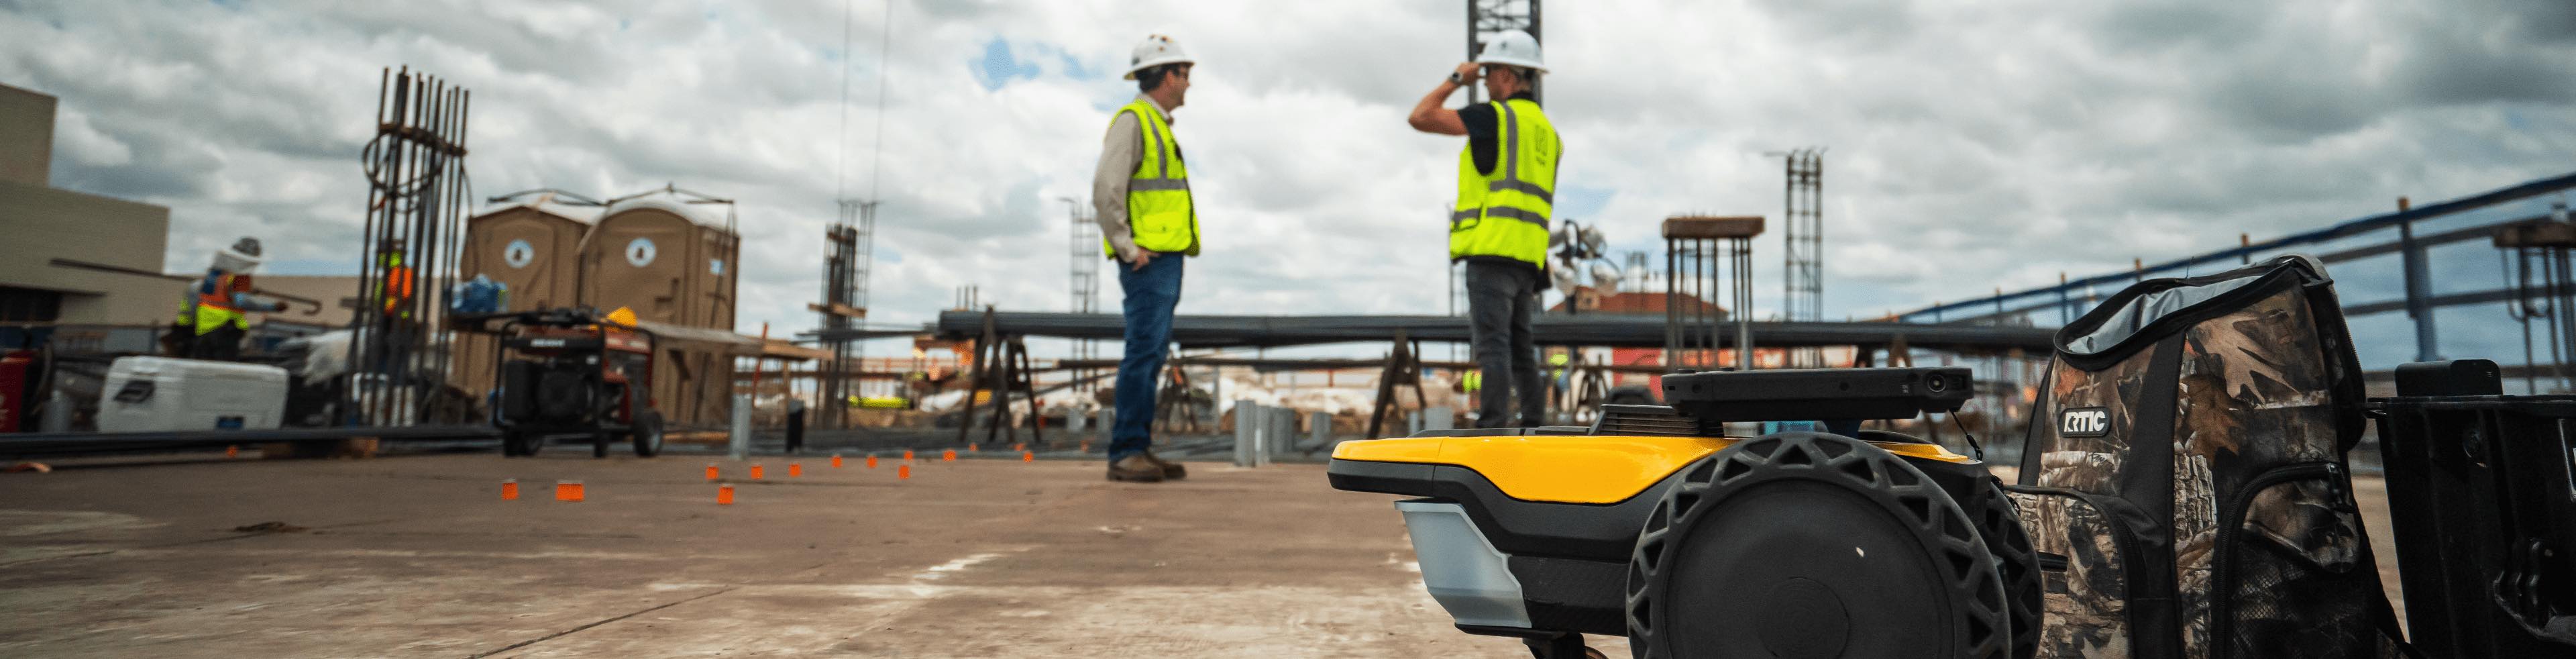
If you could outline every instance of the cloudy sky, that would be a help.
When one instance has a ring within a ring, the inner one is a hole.
[[[348,272],[366,192],[358,174],[382,66],[412,65],[473,89],[471,178],[482,195],[553,186],[605,197],[669,183],[739,200],[745,247],[742,327],[809,328],[824,227],[840,194],[882,198],[873,309],[883,322],[919,323],[971,283],[1004,309],[1065,310],[1069,253],[1064,197],[1084,197],[1108,112],[1134,93],[1118,76],[1129,48],[1146,33],[1172,34],[1203,62],[1176,129],[1188,149],[1208,247],[1190,266],[1184,313],[1415,313],[1445,310],[1444,221],[1460,140],[1410,131],[1404,112],[1463,56],[1461,2],[962,1],[544,2],[433,0],[397,3],[0,0],[0,82],[60,96],[53,181],[61,187],[171,206],[170,265],[187,268],[239,234],[266,236],[281,272]],[[1546,20],[1547,105],[1567,144],[1557,216],[1600,223],[1620,249],[1660,250],[1655,222],[1679,212],[1780,214],[1780,149],[1826,146],[1827,315],[1869,315],[2218,248],[2384,211],[2401,195],[2437,201],[2576,170],[2576,4],[2562,0],[2163,0],[2148,2],[1765,0],[1555,2]],[[2494,250],[2474,244],[2439,251],[2441,291],[2492,288],[2498,276]],[[2500,310],[2446,312],[2446,349],[2498,350]],[[2393,258],[2341,270],[2354,301],[2394,296]],[[1757,315],[1778,308],[1779,242],[1758,243]],[[2539,199],[2457,222],[2489,221],[2546,210]],[[2400,319],[2356,324],[2365,334],[2403,331]]]

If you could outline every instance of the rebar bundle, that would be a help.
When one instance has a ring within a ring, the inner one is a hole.
[[[446,381],[452,334],[445,329],[439,301],[453,280],[471,190],[465,167],[469,91],[407,68],[385,71],[381,85],[375,137],[362,150],[362,166],[370,187],[361,247],[361,267],[349,349],[350,376],[342,388],[349,403],[338,415],[342,424],[372,426],[407,425],[423,422],[421,411]]]

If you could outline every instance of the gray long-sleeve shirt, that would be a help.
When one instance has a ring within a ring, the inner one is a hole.
[[[1117,253],[1120,260],[1132,261],[1139,247],[1134,243],[1127,210],[1127,200],[1130,180],[1143,157],[1144,141],[1140,131],[1139,120],[1130,113],[1119,112],[1114,117],[1105,135],[1101,156],[1095,174],[1092,197],[1096,221],[1101,228],[1104,237]],[[1148,96],[1140,94],[1137,98],[1153,108],[1167,125],[1172,121],[1169,112]]]

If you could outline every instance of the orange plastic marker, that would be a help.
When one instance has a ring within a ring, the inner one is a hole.
[[[705,478],[710,481],[718,480],[720,477],[720,471],[718,465],[710,463],[705,467]]]
[[[907,461],[911,461],[915,459],[914,452],[913,450],[908,449],[903,452],[903,460]]]
[[[831,455],[831,466],[836,469],[843,468],[843,460],[842,456],[838,454]]]
[[[556,500],[566,502],[581,502],[585,500],[584,484],[579,481],[558,481],[556,488]]]
[[[1023,462],[1033,462],[1034,460],[1033,452],[1023,451]]]
[[[979,451],[978,445],[970,443],[968,450],[970,453]]]
[[[950,450],[944,450],[942,460],[944,461],[952,461],[956,460],[956,451],[952,449]]]
[[[720,505],[732,505],[734,502],[734,487],[729,484],[719,485],[717,497],[717,503]]]
[[[749,467],[749,478],[756,480],[764,479],[764,467],[758,464],[754,464]]]
[[[872,454],[867,456],[865,463],[867,468],[873,469],[878,466],[878,458]]]
[[[502,481],[501,498],[504,500],[515,500],[519,498],[519,491],[518,482],[514,479]]]
[[[899,465],[898,472],[898,476],[899,480],[909,480],[909,464],[905,465]]]
[[[1015,443],[1012,450],[1016,452],[1022,452],[1026,451],[1026,447],[1025,443]]]
[[[225,456],[227,459],[238,458],[238,445],[228,445],[226,449]]]
[[[1087,453],[1088,451],[1089,442],[1087,440],[1080,443],[1078,452]]]
[[[801,464],[797,463],[791,463],[788,470],[789,477],[801,477],[802,473]]]

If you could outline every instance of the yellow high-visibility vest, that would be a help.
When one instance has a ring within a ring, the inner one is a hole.
[[[1129,182],[1127,205],[1128,222],[1134,243],[1140,248],[1160,252],[1177,252],[1192,256],[1199,254],[1200,244],[1185,163],[1179,146],[1162,114],[1147,99],[1139,98],[1122,107],[1118,112],[1132,114],[1137,118],[1145,149]],[[1114,257],[1116,249],[1104,239],[1104,253]]]
[[[1475,166],[1472,142],[1459,156],[1459,189],[1451,218],[1450,255],[1453,260],[1470,256],[1503,256],[1543,266],[1548,246],[1553,197],[1561,145],[1556,132],[1536,102],[1526,99],[1489,102],[1497,114],[1497,159],[1492,174],[1480,173]]]

